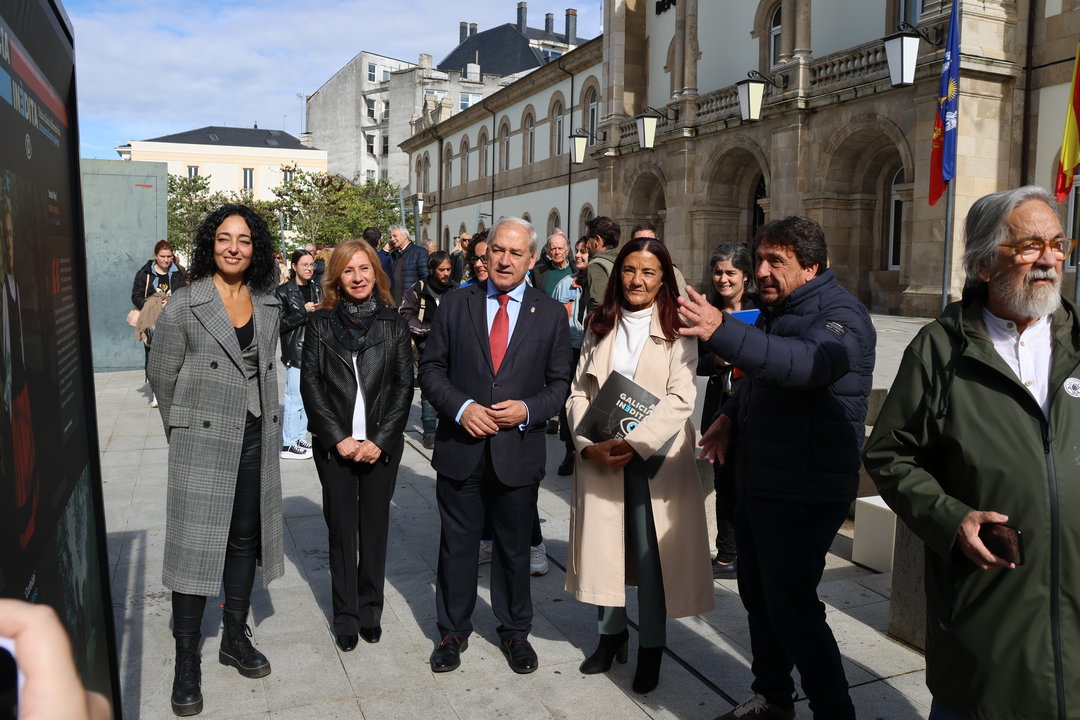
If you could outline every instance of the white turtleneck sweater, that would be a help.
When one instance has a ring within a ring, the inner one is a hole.
[[[613,370],[633,380],[641,354],[648,337],[655,305],[642,310],[634,311],[623,310],[616,326],[613,351]]]

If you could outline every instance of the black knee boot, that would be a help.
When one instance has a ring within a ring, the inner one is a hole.
[[[234,667],[244,676],[250,678],[261,678],[271,673],[269,660],[250,643],[251,631],[246,622],[246,612],[239,612],[226,609],[223,616],[224,626],[219,654],[219,663]]]
[[[642,694],[648,693],[658,686],[660,666],[663,654],[663,647],[645,647],[639,646],[638,655],[638,662],[632,687],[635,692]]]
[[[199,647],[200,637],[193,637],[176,638],[176,652],[174,676],[171,699],[172,710],[176,716],[184,717],[199,714],[203,709],[203,699],[201,693],[201,676]]]
[[[629,634],[625,628],[621,633],[610,635],[601,634],[599,643],[596,650],[579,666],[579,671],[584,674],[595,674],[607,672],[611,668],[612,662],[616,659],[624,665],[627,661],[627,649]]]

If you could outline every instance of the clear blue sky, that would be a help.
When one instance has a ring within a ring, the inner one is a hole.
[[[284,130],[294,135],[299,134],[303,103],[297,94],[310,95],[362,49],[416,63],[420,52],[431,54],[436,64],[457,45],[460,21],[477,23],[480,30],[516,21],[517,0],[470,0],[461,4],[437,0],[396,0],[384,4],[370,0],[62,0],[74,26],[82,157],[118,159],[114,148],[129,141],[147,139],[209,125],[252,126]],[[556,30],[562,30],[566,7],[578,9],[578,35],[589,39],[601,33],[602,0],[529,0],[528,26],[543,27],[545,13],[554,13]]]

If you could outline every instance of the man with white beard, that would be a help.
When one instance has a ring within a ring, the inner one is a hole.
[[[967,279],[963,296],[911,342],[864,452],[864,463],[889,506],[926,544],[925,582],[927,601],[926,679],[934,699],[930,719],[980,718],[1041,719],[1074,717],[1080,705],[1080,506],[1080,326],[1075,305],[1061,297],[1062,266],[1075,244],[1063,235],[1051,195],[1041,187],[1029,186],[985,196],[973,204],[966,221],[963,262]]]

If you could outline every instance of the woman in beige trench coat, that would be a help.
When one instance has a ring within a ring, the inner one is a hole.
[[[660,399],[653,412],[622,439],[595,443],[577,434],[574,443],[583,461],[577,463],[571,506],[571,526],[566,586],[579,600],[599,606],[600,646],[580,667],[584,674],[606,672],[615,657],[625,663],[628,635],[625,608],[625,585],[638,585],[640,643],[633,690],[644,693],[656,688],[665,637],[665,618],[691,616],[713,609],[713,592],[702,489],[695,465],[695,433],[690,419],[695,399],[696,344],[678,336],[677,289],[672,263],[663,243],[645,237],[624,245],[616,260],[603,304],[591,315],[567,406],[569,425],[575,429],[611,372],[621,372]],[[665,459],[650,479],[644,461],[661,451]]]

